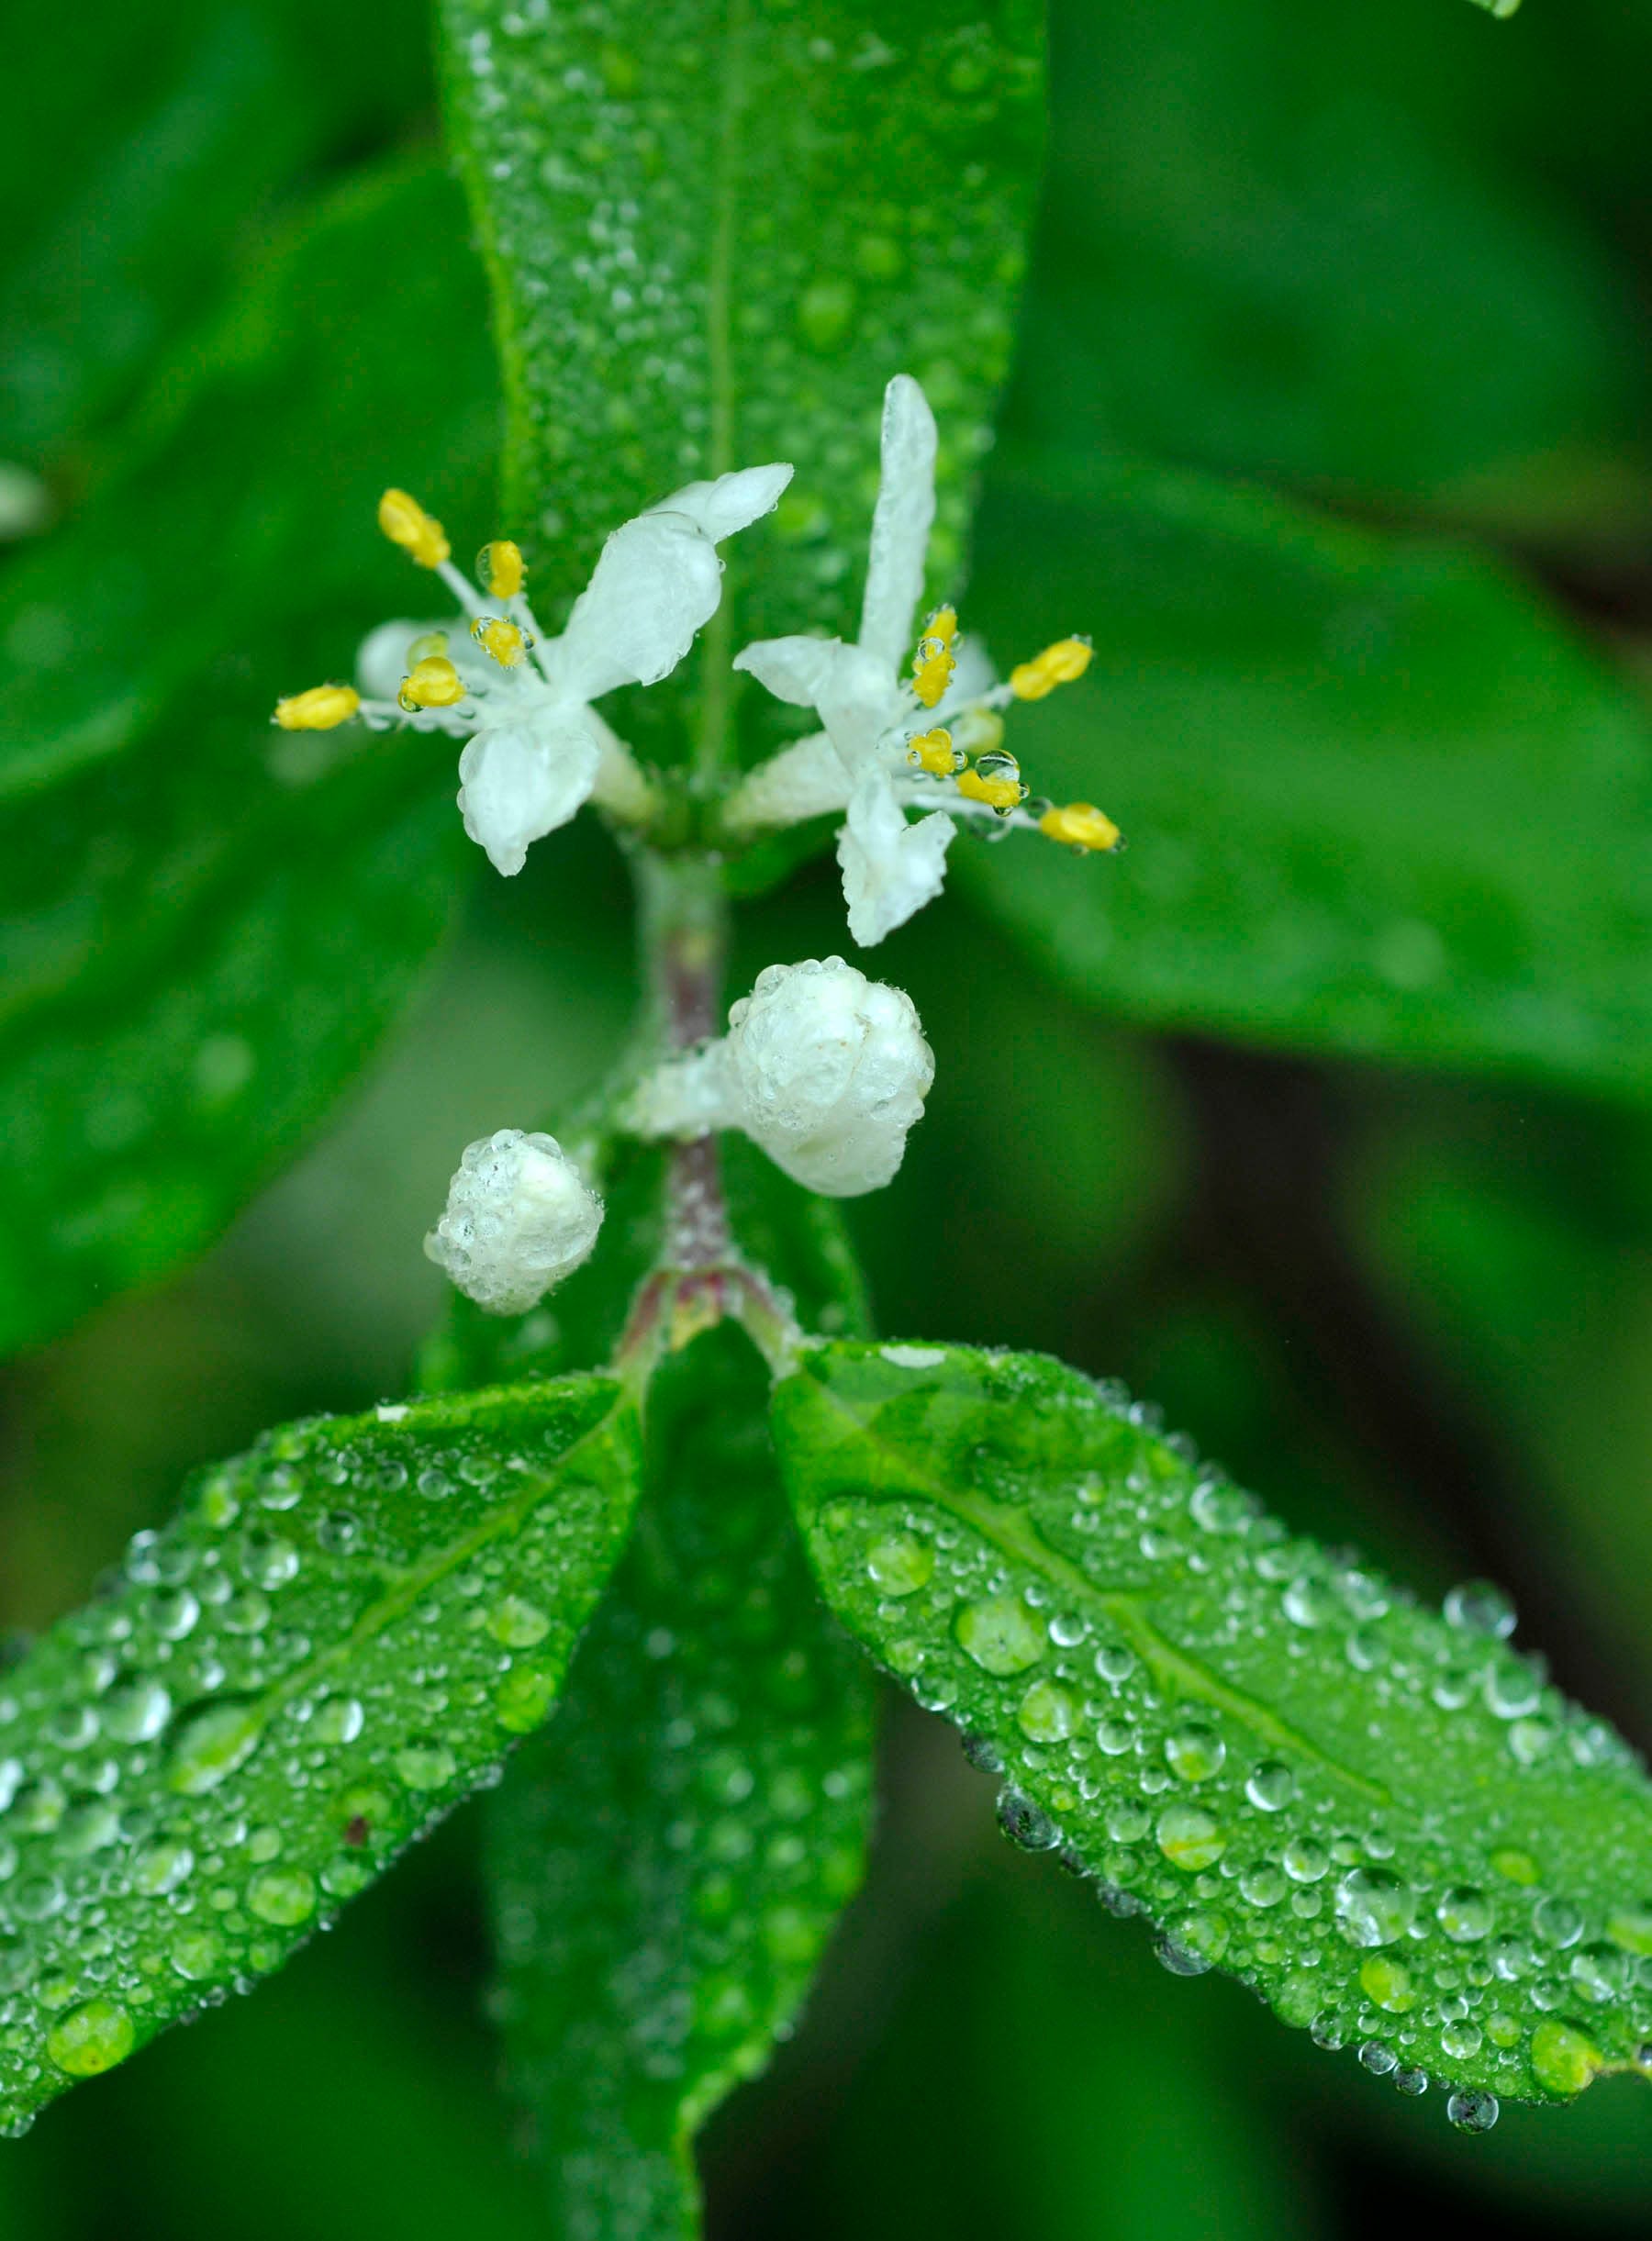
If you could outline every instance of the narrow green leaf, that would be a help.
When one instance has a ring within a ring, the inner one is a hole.
[[[101,1599],[57,1624],[5,1678],[0,1695],[0,2127],[16,2130],[69,2085],[113,2067],[162,2028],[269,1973],[440,1814],[489,1777],[515,1739],[539,1724],[556,1697],[576,1641],[622,1544],[638,1488],[642,1440],[635,1405],[613,1381],[586,1377],[301,1423],[270,1433],[248,1456],[202,1473],[175,1523],[133,1540],[120,1578]]]
[[[705,1336],[657,1377],[650,1403],[648,1486],[633,1547],[581,1651],[553,1726],[514,1767],[491,1807],[491,1866],[507,2043],[517,2088],[530,2113],[558,2230],[575,2241],[664,2241],[698,2230],[693,2135],[736,2084],[758,2072],[796,2016],[838,1913],[861,1879],[870,1812],[871,1671],[822,1610],[784,1502],[764,1421],[764,1366],[737,1332]]]
[[[1013,478],[983,508],[975,614],[994,642],[1012,651],[1073,627],[1094,632],[1097,658],[1085,682],[1028,713],[1015,741],[1036,791],[1099,801],[1122,826],[1130,846],[1122,859],[1070,862],[1023,844],[954,852],[952,860],[992,913],[1075,992],[1140,1018],[1300,1047],[1524,1075],[1644,1098],[1652,1087],[1652,733],[1635,703],[1531,597],[1489,564],[1436,544],[1383,540],[1199,477],[1135,464],[1048,460],[1043,490]]]
[[[918,16],[883,0],[828,0],[801,11],[779,0],[621,0],[598,10],[519,10],[507,0],[442,0],[450,123],[492,269],[508,393],[507,503],[553,610],[580,587],[608,530],[686,480],[779,458],[798,467],[776,519],[726,547],[728,586],[696,663],[633,710],[661,755],[679,756],[684,695],[699,676],[702,753],[722,753],[732,652],[750,639],[804,629],[853,630],[876,467],[882,387],[903,369],[923,380],[943,428],[942,518],[930,553],[939,579],[956,576],[970,471],[989,440],[989,416],[1005,365],[1042,129],[1041,12],[1034,0],[948,1]],[[757,737],[772,742],[777,720],[749,695]]]
[[[1006,1773],[999,1814],[1009,1834],[1098,1876],[1121,1911],[1147,1912],[1179,1974],[1218,1966],[1249,1982],[1283,2018],[1416,2089],[1429,2077],[1451,2087],[1459,2121],[1484,2123],[1493,2096],[1569,2099],[1602,2070],[1652,2069],[1652,1788],[1623,1741],[1545,1684],[1541,1666],[1507,1646],[1508,1606],[1482,1585],[1455,1591],[1439,1616],[1370,1570],[1294,1538],[1138,1407],[1046,1357],[835,1343],[819,1348],[775,1396],[776,1441],[814,1565],[834,1610],[921,1700],[972,1733],[977,1756]]]
[[[155,1275],[205,1243],[355,1074],[444,931],[470,851],[454,811],[452,748],[418,738],[274,733],[267,718],[276,694],[349,670],[360,634],[420,595],[373,525],[377,494],[388,481],[416,480],[452,518],[489,526],[494,409],[479,278],[466,304],[461,206],[441,173],[420,162],[353,187],[291,237],[170,385],[170,419],[145,457],[64,533],[6,578],[0,629],[17,664],[0,695],[0,1130],[9,1151],[0,1186],[0,1346],[49,1334],[106,1292]]]

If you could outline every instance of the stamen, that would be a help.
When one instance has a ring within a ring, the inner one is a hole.
[[[477,619],[472,625],[472,636],[498,664],[508,670],[522,663],[529,641],[520,629],[514,623],[501,618],[484,616]]]
[[[925,624],[924,638],[936,640],[949,649],[956,639],[958,629],[958,617],[954,608],[950,603],[934,611]]]
[[[377,518],[380,528],[389,540],[404,549],[419,565],[434,570],[450,558],[451,548],[441,523],[429,515],[409,494],[395,487],[385,490],[379,503]]]
[[[444,655],[430,655],[419,660],[403,681],[397,697],[400,707],[407,712],[454,706],[465,697],[465,686],[452,662]]]
[[[964,766],[966,759],[954,745],[951,733],[943,727],[913,736],[909,742],[908,760],[925,771],[938,776],[952,776]]]
[[[1040,700],[1060,685],[1082,676],[1092,658],[1092,646],[1087,639],[1074,637],[1052,643],[1031,661],[1018,665],[1011,673],[1009,685],[1015,698],[1027,701]]]
[[[273,719],[278,727],[289,730],[328,730],[355,717],[361,706],[360,695],[352,686],[326,684],[278,700]]]
[[[1117,847],[1122,835],[1115,823],[1096,807],[1082,801],[1062,806],[1052,806],[1038,820],[1040,830],[1051,839],[1085,852],[1108,852]]]
[[[506,600],[520,596],[525,586],[526,575],[525,563],[519,547],[510,540],[497,540],[484,546],[476,557],[476,577],[488,596]]]
[[[920,641],[913,659],[912,688],[920,703],[927,708],[933,708],[943,697],[950,684],[956,664],[946,641],[938,636],[926,635]]]
[[[957,791],[966,798],[986,804],[1002,815],[1018,807],[1029,791],[1021,777],[1019,765],[1011,755],[999,753],[985,756],[957,777]]]

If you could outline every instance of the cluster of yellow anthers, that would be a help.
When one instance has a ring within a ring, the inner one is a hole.
[[[1092,658],[1092,646],[1085,638],[1070,637],[1055,642],[1012,670],[1008,684],[965,711],[976,758],[974,762],[945,726],[914,735],[908,742],[908,760],[932,776],[953,779],[959,796],[1009,817],[1029,795],[1015,756],[1002,751],[1003,725],[992,701],[1036,701],[1084,675]],[[913,658],[910,689],[921,707],[935,709],[950,690],[956,667],[957,613],[948,605],[930,617]],[[1037,828],[1051,839],[1084,852],[1112,850],[1122,840],[1118,825],[1090,803],[1047,807],[1036,816]]]
[[[474,603],[470,588],[451,566],[451,546],[441,525],[405,491],[391,487],[380,499],[377,518],[384,534],[420,566],[441,574],[459,594],[463,607]],[[409,667],[396,697],[403,713],[454,707],[466,697],[467,687],[446,651],[446,634],[437,631],[413,641],[408,650]],[[353,686],[330,682],[277,701],[273,721],[287,730],[323,730],[336,728],[362,712],[362,697]],[[525,588],[526,570],[520,549],[512,541],[501,539],[484,547],[477,559],[477,577],[486,596],[502,600],[519,599]],[[523,662],[531,641],[519,624],[502,616],[483,614],[472,620],[471,636],[503,670],[514,669]]]

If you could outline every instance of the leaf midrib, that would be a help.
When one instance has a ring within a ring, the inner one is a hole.
[[[928,1498],[968,1525],[1003,1555],[1031,1567],[1072,1596],[1106,1612],[1156,1678],[1181,1697],[1190,1697],[1233,1717],[1274,1748],[1294,1754],[1373,1803],[1390,1805],[1392,1798],[1386,1787],[1344,1765],[1245,1691],[1236,1689],[1160,1633],[1146,1613],[1142,1598],[1125,1591],[1101,1589],[1079,1566],[1050,1546],[1022,1511],[983,1496],[961,1493],[913,1462],[909,1452],[876,1431],[843,1396],[811,1377],[814,1388],[854,1425],[865,1444],[894,1459]],[[863,1488],[875,1500],[895,1500]]]

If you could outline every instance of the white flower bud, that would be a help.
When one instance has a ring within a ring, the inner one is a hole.
[[[443,1216],[425,1242],[426,1255],[442,1268],[455,1285],[490,1313],[522,1314],[591,1254],[603,1218],[603,1205],[552,1135],[504,1129],[469,1144],[452,1178]]]
[[[900,1165],[908,1132],[920,1117],[935,1065],[912,1001],[899,989],[874,982],[839,957],[766,968],[749,997],[733,1005],[721,1057],[737,1123],[793,1178],[825,1196],[851,1197],[887,1185]]]

